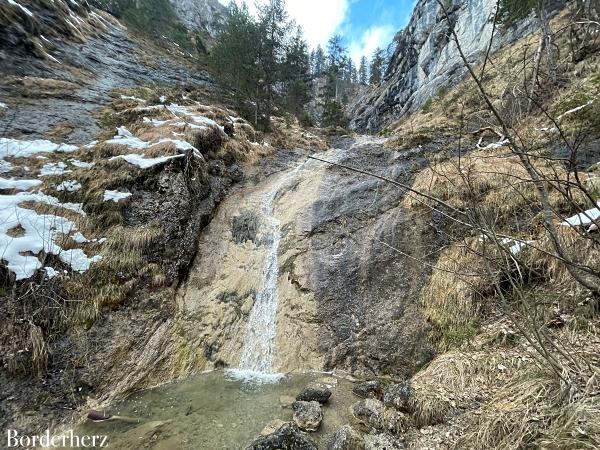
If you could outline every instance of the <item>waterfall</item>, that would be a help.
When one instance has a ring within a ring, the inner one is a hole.
[[[278,289],[279,265],[278,254],[281,237],[281,223],[275,216],[274,210],[276,197],[282,189],[288,186],[295,179],[296,175],[305,163],[303,163],[284,175],[261,198],[261,214],[263,218],[263,231],[262,244],[268,247],[267,255],[261,278],[261,287],[256,296],[254,305],[249,315],[239,367],[230,372],[237,378],[259,382],[275,382],[282,378],[281,374],[273,373],[273,368],[276,352],[275,346],[276,328],[276,320],[278,304]]]

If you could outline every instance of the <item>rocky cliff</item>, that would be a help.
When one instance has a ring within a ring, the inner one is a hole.
[[[204,31],[214,38],[218,32],[219,25],[223,23],[226,10],[224,6],[216,0],[170,0],[171,3],[177,15],[181,21],[189,30],[198,31]]]
[[[358,98],[351,108],[352,127],[364,131],[379,131],[390,122],[401,117],[406,113],[418,110],[428,99],[436,96],[440,89],[458,84],[466,72],[455,43],[450,37],[451,26],[456,32],[461,46],[465,54],[471,62],[477,62],[485,55],[493,32],[493,16],[496,6],[496,0],[452,0],[446,2],[450,21],[446,20],[445,14],[436,0],[418,0],[409,23],[406,28],[397,34],[394,41],[396,47],[383,82]],[[521,37],[532,29],[530,19],[513,28],[504,30],[496,30],[492,47],[493,51]]]

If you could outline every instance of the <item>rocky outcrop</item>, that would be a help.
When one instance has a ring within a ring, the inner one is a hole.
[[[219,26],[224,23],[226,10],[224,6],[217,0],[169,0],[180,20],[184,24],[188,30],[195,31],[203,31],[213,38],[217,36],[219,30]]]
[[[358,396],[362,398],[375,398],[381,400],[383,399],[384,391],[385,387],[383,383],[377,380],[369,381],[362,382],[356,385],[353,389],[353,393]]]
[[[456,45],[449,32],[452,28],[456,33],[464,53],[471,63],[479,62],[488,48],[493,29],[492,19],[497,4],[496,0],[455,0],[445,1],[450,20],[448,21],[437,0],[419,0],[415,7],[410,21],[406,28],[397,34],[394,40],[395,50],[383,82],[357,99],[351,109],[352,127],[359,130],[375,132],[407,113],[416,111],[429,99],[436,96],[440,89],[458,83],[467,72]],[[493,39],[492,51],[523,36],[531,29],[531,21],[525,21],[514,28],[498,31]]]
[[[364,450],[365,446],[363,436],[355,430],[349,425],[344,425],[338,429],[332,437],[327,448],[329,450]]]

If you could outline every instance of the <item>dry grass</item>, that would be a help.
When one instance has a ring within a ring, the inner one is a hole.
[[[428,366],[413,377],[412,382],[414,393],[410,405],[411,411],[417,426],[421,427],[441,423],[450,414],[487,400],[498,386],[505,382],[512,374],[520,369],[522,362],[518,357],[516,351],[510,350],[495,349],[472,352],[451,351],[436,357]]]

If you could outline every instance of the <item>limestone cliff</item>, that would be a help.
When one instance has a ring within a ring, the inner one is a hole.
[[[461,46],[465,54],[471,62],[477,62],[485,55],[493,32],[493,18],[497,0],[452,0],[446,2],[450,20],[446,20],[445,14],[436,0],[419,0],[416,4],[411,18],[406,28],[397,34],[394,40],[395,50],[383,82],[373,88],[357,99],[351,109],[352,127],[359,130],[372,132],[381,130],[388,123],[420,108],[429,98],[434,97],[441,88],[457,84],[466,72],[455,43],[450,37],[450,26],[456,31]],[[491,51],[517,39],[532,30],[532,20],[527,20],[512,29],[496,30]]]
[[[217,34],[219,25],[224,22],[226,9],[218,0],[170,0],[173,7],[180,20],[189,30],[196,31],[204,31],[214,38]]]

